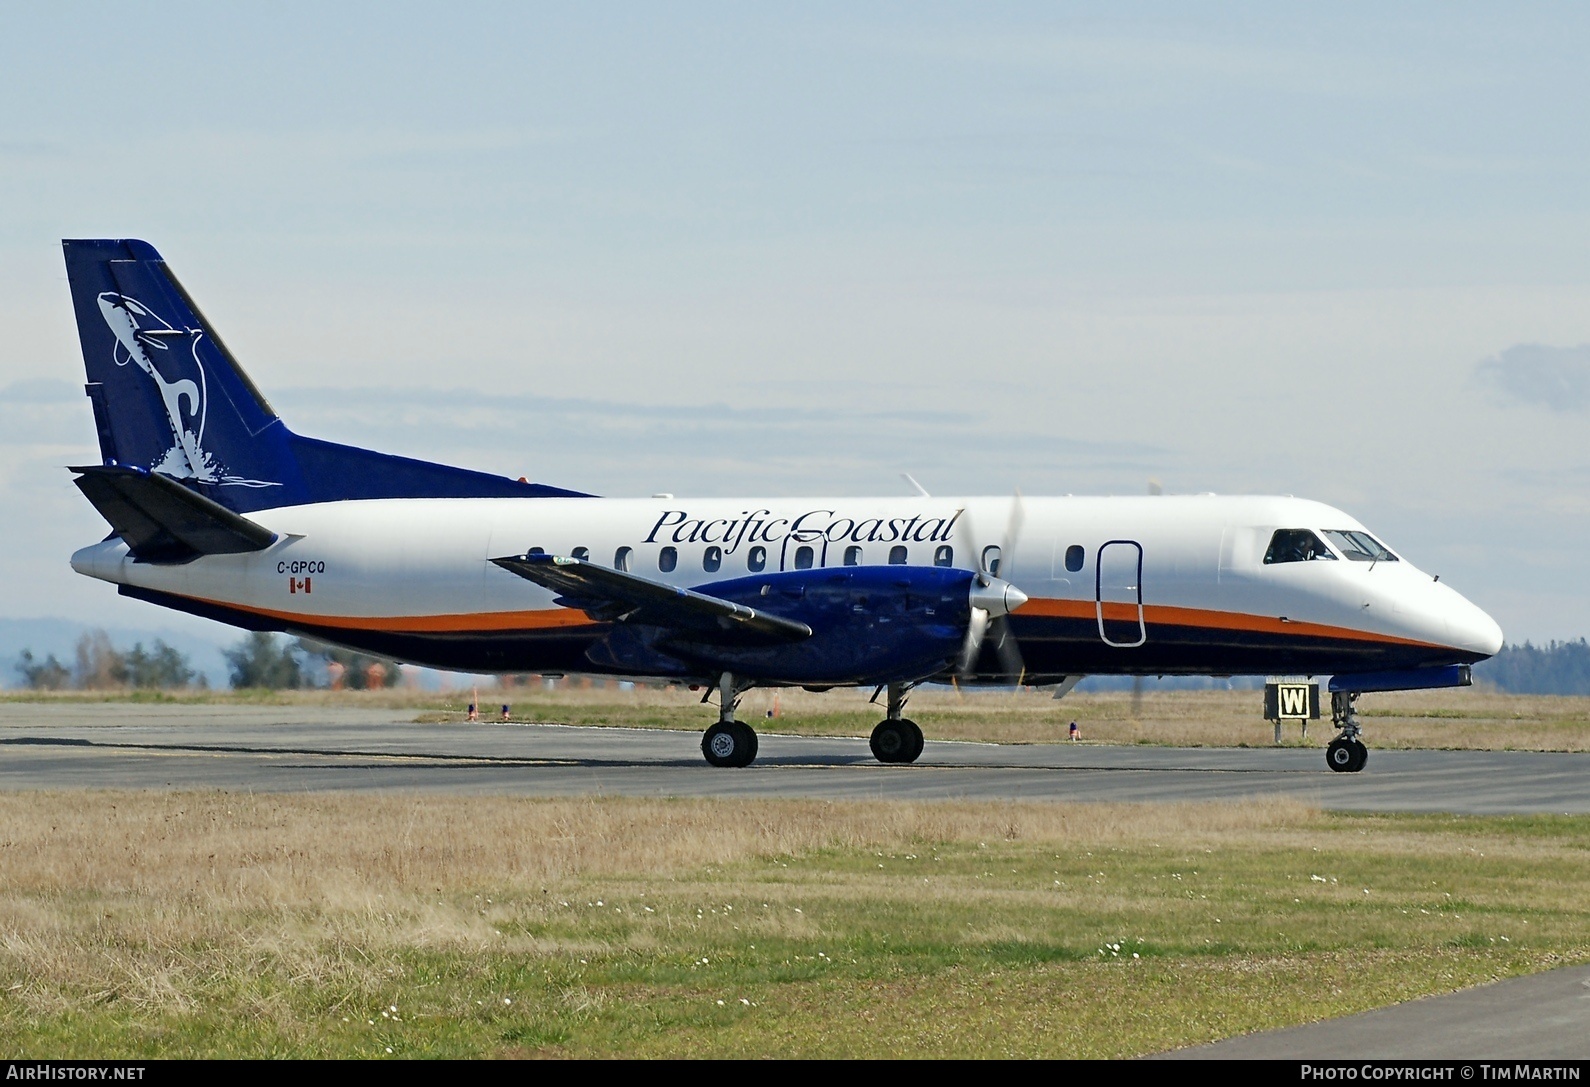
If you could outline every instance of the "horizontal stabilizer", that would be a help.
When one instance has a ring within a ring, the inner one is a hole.
[[[159,563],[182,563],[202,555],[239,553],[262,550],[278,539],[275,533],[166,476],[125,466],[106,465],[70,468],[79,475],[73,481],[129,547],[136,561]]]
[[[584,611],[594,619],[714,633],[743,631],[765,640],[792,642],[811,637],[812,629],[804,623],[774,615],[693,590],[668,585],[632,574],[572,558],[534,553],[490,560],[500,567],[560,594],[558,604]]]

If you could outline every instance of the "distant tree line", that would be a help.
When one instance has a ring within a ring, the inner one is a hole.
[[[396,685],[401,678],[401,667],[395,662],[303,638],[278,640],[276,635],[266,632],[253,632],[225,653],[229,666],[231,686],[235,688],[285,689],[306,688],[353,689],[379,689]]]
[[[1475,666],[1473,671],[1476,681],[1489,684],[1500,690],[1516,693],[1568,695],[1590,695],[1590,644],[1582,637],[1579,641],[1556,642],[1538,647],[1529,642],[1506,646],[1494,657]]]
[[[103,630],[84,632],[78,641],[73,659],[63,663],[53,653],[41,660],[36,658],[30,649],[24,649],[14,666],[27,687],[38,690],[91,690],[180,688],[206,684],[193,670],[186,655],[157,638],[147,650],[141,641],[128,651],[117,651]]]
[[[13,665],[24,686],[34,690],[105,690],[207,688],[207,680],[196,672],[187,656],[158,638],[146,649],[141,641],[128,650],[117,650],[103,629],[86,631],[78,640],[73,657],[63,662],[53,652],[40,660],[29,648],[23,650]],[[282,639],[272,633],[252,632],[224,654],[228,662],[230,686],[237,688],[292,689],[296,688],[377,689],[395,685],[402,677],[398,663],[303,639]]]

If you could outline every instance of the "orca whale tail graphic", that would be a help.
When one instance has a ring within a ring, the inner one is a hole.
[[[290,431],[226,348],[155,248],[142,240],[63,240],[64,252],[103,464],[166,476],[237,513],[316,502],[371,498],[569,496],[574,492],[304,437]]]

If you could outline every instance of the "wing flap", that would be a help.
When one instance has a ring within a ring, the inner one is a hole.
[[[664,584],[624,571],[611,569],[578,559],[535,553],[491,559],[493,564],[560,594],[556,603],[587,612],[593,619],[695,631],[720,636],[742,634],[764,641],[795,642],[812,636],[808,625],[701,592]]]
[[[278,538],[275,533],[163,475],[117,465],[71,467],[78,474],[74,482],[128,546],[137,561],[156,563],[185,562],[202,555],[243,553],[265,549]]]

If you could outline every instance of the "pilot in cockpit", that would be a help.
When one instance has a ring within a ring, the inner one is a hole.
[[[1323,560],[1333,560],[1337,557],[1330,552],[1312,531],[1301,529],[1280,529],[1274,533],[1264,559],[1265,565]]]

